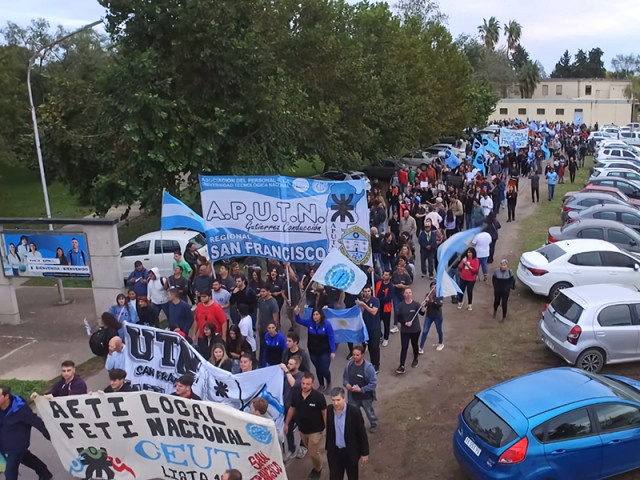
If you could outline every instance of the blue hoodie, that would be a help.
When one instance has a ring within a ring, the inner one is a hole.
[[[35,414],[21,397],[11,394],[11,402],[9,406],[6,410],[0,410],[0,451],[4,454],[8,454],[25,451],[29,448],[31,428],[34,427],[40,431],[47,440],[50,440],[50,436],[41,418]]]

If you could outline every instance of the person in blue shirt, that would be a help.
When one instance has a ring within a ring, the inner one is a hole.
[[[136,261],[134,265],[134,270],[130,274],[127,279],[127,286],[135,292],[137,297],[147,297],[147,285],[148,271],[144,267],[141,261]]]
[[[70,265],[75,266],[87,266],[87,257],[84,251],[79,248],[79,243],[76,238],[72,238],[71,242],[72,246],[67,255],[68,260]]]
[[[268,366],[279,365],[281,364],[283,354],[287,349],[286,339],[282,333],[278,331],[275,323],[271,322],[267,326],[267,331],[264,336],[264,345],[261,351],[261,360],[260,364],[261,368]]]
[[[180,293],[178,289],[170,288],[168,291],[169,298],[168,307],[168,321],[169,329],[173,331],[178,330],[186,335],[188,335],[193,324],[193,313],[190,306],[180,298]]]
[[[555,186],[558,180],[558,175],[555,171],[554,167],[551,167],[549,171],[546,175],[546,176],[548,183],[548,200],[551,201],[553,200]]]
[[[131,305],[128,298],[123,294],[118,294],[116,298],[116,304],[110,307],[107,312],[114,316],[121,326],[118,331],[118,335],[123,341],[125,337],[124,322],[133,323],[138,323],[138,318],[136,305]]]
[[[319,309],[313,309],[311,319],[304,318],[299,317],[300,309],[297,305],[294,310],[297,323],[307,328],[308,332],[307,347],[311,360],[315,368],[318,379],[320,392],[330,391],[331,381],[330,363],[335,357],[336,346],[334,332],[332,326],[325,318],[323,311]]]

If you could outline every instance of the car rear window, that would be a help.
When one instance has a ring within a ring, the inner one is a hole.
[[[476,398],[464,409],[463,418],[474,433],[492,447],[499,448],[509,444],[517,438],[516,432],[500,417],[483,402]]]
[[[564,293],[560,292],[551,303],[553,310],[574,324],[577,323],[583,311],[583,307],[565,295]]]
[[[549,263],[560,257],[565,254],[565,251],[556,244],[547,244],[536,251],[545,257]]]
[[[612,377],[584,372],[588,376],[594,380],[603,384],[610,388],[617,397],[627,401],[640,402],[640,390],[637,389],[617,379]]]

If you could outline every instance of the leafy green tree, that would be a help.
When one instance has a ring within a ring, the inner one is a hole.
[[[571,60],[571,56],[566,49],[557,64],[551,74],[551,78],[571,78],[573,75],[573,69]]]
[[[483,18],[483,24],[478,27],[478,31],[485,46],[489,50],[494,50],[496,45],[499,42],[501,26],[498,20],[493,16],[491,16],[488,21]]]
[[[508,52],[513,52],[515,48],[519,45],[522,32],[522,28],[521,24],[514,20],[511,20],[504,25],[503,33],[506,38],[507,42],[507,48]]]

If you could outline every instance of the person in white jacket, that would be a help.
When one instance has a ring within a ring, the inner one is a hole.
[[[160,277],[159,270],[156,266],[150,269],[147,287],[148,294],[151,305],[158,314],[162,311],[168,316],[168,307],[169,299],[168,295],[169,283],[166,277]]]

